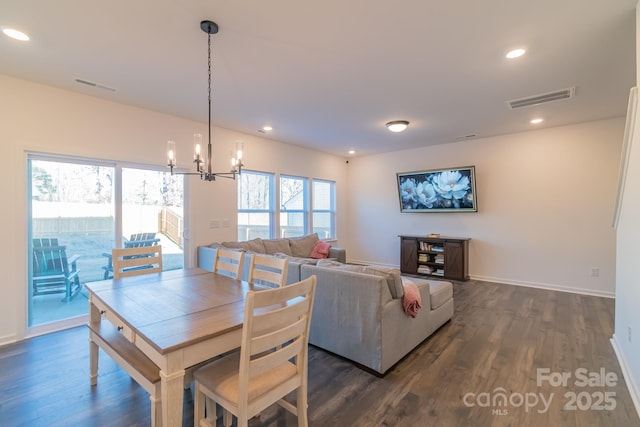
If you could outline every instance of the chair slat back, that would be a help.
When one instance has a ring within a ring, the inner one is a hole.
[[[65,246],[35,246],[35,242],[34,240],[33,257],[33,276],[39,276],[57,274],[63,274],[68,272],[68,266]],[[57,242],[57,239],[53,239]]]
[[[256,254],[252,254],[250,262],[248,281],[251,284],[265,284],[274,287],[280,287],[285,286],[288,272],[288,260],[286,259]]]
[[[248,292],[246,299],[242,341],[240,356],[239,387],[239,399],[248,398],[249,381],[256,376],[289,363],[294,363],[297,373],[286,383],[291,387],[296,387],[306,381],[307,373],[308,343],[309,330],[316,285],[316,276],[312,276],[304,280],[287,286],[265,290]]]
[[[113,268],[114,274],[114,279],[137,275],[162,272],[163,267],[162,260],[162,245],[148,246],[128,248],[116,248],[112,249]]]
[[[241,277],[244,258],[244,252],[232,250],[224,248],[217,248],[214,264],[214,272],[228,275],[236,279],[240,279]]]
[[[131,234],[130,238],[129,240],[125,240],[124,245],[125,248],[151,246],[159,245],[160,239],[155,237],[157,233],[153,232],[148,232],[146,233],[141,233]]]

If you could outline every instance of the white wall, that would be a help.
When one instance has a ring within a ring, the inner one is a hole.
[[[576,125],[434,146],[355,159],[349,162],[349,258],[355,261],[399,265],[399,234],[418,234],[439,233],[444,236],[471,237],[469,268],[471,278],[607,296],[614,296],[615,260],[615,233],[611,226],[619,159],[625,119],[619,118]],[[476,165],[478,213],[400,213],[396,177],[397,172]],[[591,277],[591,267],[599,268],[599,277]]]
[[[617,260],[615,330],[612,341],[625,375],[625,379],[636,405],[636,409],[640,415],[640,282],[638,270],[638,247],[640,240],[640,223],[639,219],[640,207],[640,120],[637,119],[628,159],[628,166],[617,233]],[[636,49],[637,73],[636,82],[640,81],[640,12],[636,7]]]
[[[196,131],[205,135],[208,125],[99,99],[0,75],[0,91],[2,98],[0,105],[0,151],[2,155],[0,198],[5,206],[0,211],[3,243],[0,250],[0,269],[3,273],[0,288],[0,345],[25,337],[27,296],[27,172],[26,153],[30,151],[165,166],[166,140],[171,139],[177,140],[178,166],[191,169],[192,136]],[[340,206],[346,206],[346,166],[343,158],[280,143],[253,135],[243,134],[225,129],[213,128],[215,171],[229,170],[229,155],[237,139],[244,139],[246,153],[245,164],[251,169],[333,180],[337,182],[337,201]],[[236,240],[236,182],[224,178],[212,183],[200,181],[196,176],[187,180],[187,191],[191,197],[191,203],[185,208],[190,224],[186,249],[189,266],[195,262],[195,247],[221,240]],[[209,229],[209,219],[229,219],[229,228]],[[338,233],[345,228],[346,210],[337,215]]]

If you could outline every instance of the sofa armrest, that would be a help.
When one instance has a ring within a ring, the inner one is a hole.
[[[335,247],[331,246],[329,250],[328,258],[334,258],[338,261],[342,263],[346,263],[346,250],[342,248]]]
[[[199,246],[198,249],[197,266],[202,269],[210,271],[213,271],[214,263],[217,251],[217,248],[214,248],[206,246]]]

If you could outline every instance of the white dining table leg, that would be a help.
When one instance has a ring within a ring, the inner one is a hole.
[[[160,372],[161,381],[162,411],[162,423],[164,427],[171,427],[182,426],[183,404],[183,385],[185,372],[182,366],[182,359],[181,354],[170,355],[165,359],[165,363]]]

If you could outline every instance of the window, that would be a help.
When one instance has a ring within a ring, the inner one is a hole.
[[[281,176],[280,181],[280,237],[293,237],[302,236],[308,233],[308,179],[299,177]]]
[[[310,178],[280,175],[278,189],[274,186],[275,174],[244,170],[238,181],[238,240],[243,241],[259,238],[269,239],[274,237],[285,238],[302,236],[316,232],[321,239],[336,239],[336,230],[335,181],[313,179],[309,187]],[[276,204],[276,194],[279,200]]]
[[[328,239],[336,237],[336,232],[335,219],[336,215],[335,202],[335,182],[331,181],[319,180],[314,179],[312,182],[312,218],[313,232],[317,233],[321,239]]]
[[[258,238],[270,239],[273,233],[274,204],[272,198],[273,198],[274,174],[249,171],[243,170],[238,180],[238,239],[243,241]]]

